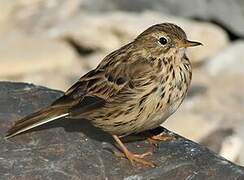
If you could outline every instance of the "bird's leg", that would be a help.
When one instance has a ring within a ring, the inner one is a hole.
[[[124,155],[122,155],[122,157],[124,157],[128,159],[134,167],[136,162],[137,163],[138,163],[144,166],[153,167],[157,166],[153,163],[147,161],[143,159],[146,156],[151,154],[153,153],[149,152],[141,154],[135,154],[129,151],[127,148],[122,142],[119,138],[118,136],[114,135],[112,135],[112,136],[119,146],[120,150],[122,151]],[[121,158],[121,155],[119,155],[120,156]]]

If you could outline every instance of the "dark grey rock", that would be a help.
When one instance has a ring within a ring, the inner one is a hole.
[[[212,20],[216,21],[225,26],[231,31],[236,34],[244,37],[244,0],[179,0],[155,0],[151,1],[145,0],[132,0],[134,1],[128,0],[86,0],[82,1],[83,9],[87,10],[100,11],[116,10],[135,11],[155,10],[163,13],[170,14],[178,16],[199,18],[205,20]]]
[[[88,123],[83,120],[72,120],[64,119],[42,126],[31,131],[8,140],[4,139],[4,134],[14,121],[34,111],[47,105],[62,95],[62,92],[28,84],[18,83],[0,82],[0,149],[0,174],[1,180],[10,179],[76,179],[124,179],[128,180],[155,179],[199,179],[244,179],[244,168],[236,165],[217,155],[196,143],[174,134],[176,140],[165,142],[161,142],[149,159],[159,166],[155,168],[135,168],[131,166],[127,160],[115,157],[111,152],[115,148],[111,145],[113,141],[109,135],[93,127]],[[149,149],[150,145],[144,141],[133,141],[126,144],[134,152],[142,152]],[[152,132],[157,133],[163,131],[166,133],[172,133],[167,130],[162,128],[158,128]]]

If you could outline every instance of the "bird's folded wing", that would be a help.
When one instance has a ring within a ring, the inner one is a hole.
[[[135,90],[139,88],[140,84],[138,81],[140,78],[144,78],[147,73],[151,70],[148,66],[147,68],[144,60],[140,61],[135,61],[132,65],[131,62],[119,63],[111,68],[105,64],[89,72],[85,75],[67,91],[62,97],[55,101],[52,105],[55,106],[70,106],[71,114],[80,114],[91,111],[95,109],[100,108],[106,105],[106,103],[110,103],[117,100],[117,103],[123,103],[126,99],[123,97],[133,97],[133,93],[137,93]]]

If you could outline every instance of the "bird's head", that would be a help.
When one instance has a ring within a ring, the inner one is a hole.
[[[135,40],[136,44],[142,49],[148,53],[149,53],[155,56],[160,56],[167,53],[171,53],[177,52],[181,49],[185,50],[186,48],[196,46],[202,45],[202,43],[188,40],[186,34],[183,30],[183,29],[176,25],[171,23],[163,23],[161,24],[157,24],[153,26],[150,27],[140,34]]]

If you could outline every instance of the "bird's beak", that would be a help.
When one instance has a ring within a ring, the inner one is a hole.
[[[184,48],[196,46],[203,45],[202,43],[194,41],[186,40],[185,39],[184,43],[181,44],[181,47],[185,47]]]

